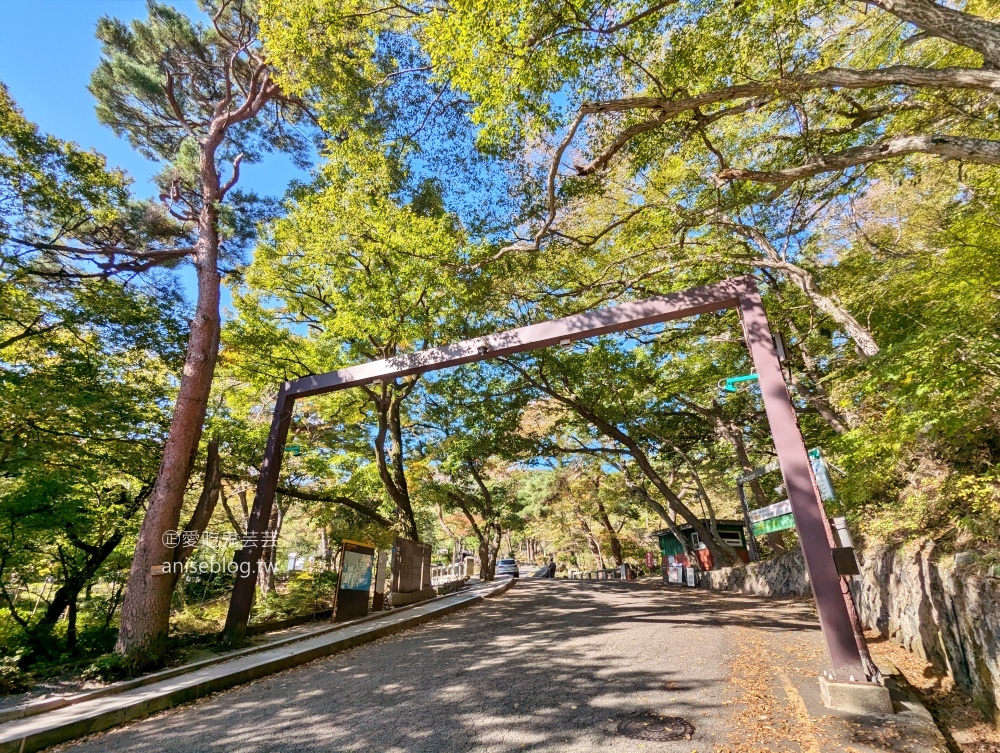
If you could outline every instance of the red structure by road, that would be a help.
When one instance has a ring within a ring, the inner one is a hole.
[[[858,643],[833,556],[833,538],[789,395],[759,292],[751,275],[696,288],[522,327],[445,346],[290,381],[279,390],[247,533],[262,536],[270,517],[295,400],[370,383],[548,347],[553,345],[726,309],[737,309],[741,318],[744,337],[754,363],[780,467],[811,582],[822,629],[836,678],[866,679]],[[248,546],[237,553],[238,562],[250,562],[249,574],[237,576],[224,633],[231,642],[244,637],[252,605],[260,548]]]

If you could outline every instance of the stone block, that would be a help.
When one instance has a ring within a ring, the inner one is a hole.
[[[880,714],[892,714],[894,711],[890,692],[888,688],[878,683],[841,681],[833,680],[821,675],[819,679],[822,699],[827,708],[863,715]]]

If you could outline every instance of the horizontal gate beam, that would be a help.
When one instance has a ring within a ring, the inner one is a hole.
[[[369,383],[377,379],[391,379],[539,349],[559,344],[566,340],[584,339],[728,308],[736,308],[741,293],[754,284],[752,277],[740,277],[701,287],[547,321],[457,343],[371,362],[323,374],[301,378],[284,384],[285,393],[293,397],[304,397]]]

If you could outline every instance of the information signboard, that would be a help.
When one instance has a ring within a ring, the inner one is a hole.
[[[368,612],[369,596],[372,580],[372,569],[375,550],[372,546],[358,542],[343,540],[340,560],[341,564],[335,600],[333,622],[340,622],[365,616]]]

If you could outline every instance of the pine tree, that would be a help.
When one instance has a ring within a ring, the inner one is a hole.
[[[177,528],[187,482],[197,453],[217,358],[220,335],[220,260],[239,243],[241,229],[233,221],[249,198],[233,190],[239,180],[241,163],[253,161],[276,149],[299,151],[305,146],[295,127],[304,112],[298,101],[283,94],[261,52],[254,4],[243,0],[207,0],[202,5],[212,21],[207,25],[196,23],[170,6],[149,2],[147,19],[127,25],[107,16],[99,22],[97,34],[103,44],[102,59],[93,74],[90,88],[98,101],[98,117],[143,154],[166,165],[158,177],[162,202],[174,218],[190,227],[194,240],[189,256],[197,272],[196,304],[174,410],[159,469],[137,544],[122,610],[117,650],[135,665],[154,665],[163,659],[173,578],[154,574],[154,567],[173,558],[162,540],[164,532]],[[229,162],[228,177],[223,178],[223,164]]]

